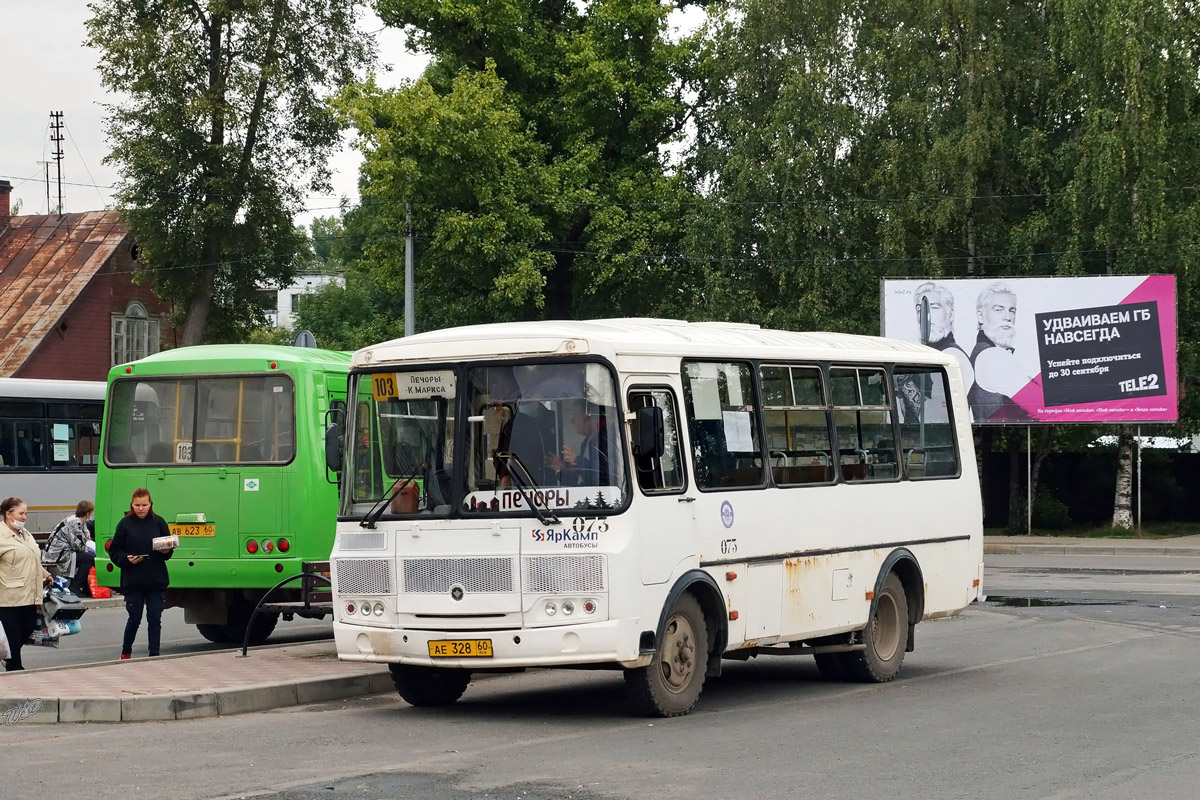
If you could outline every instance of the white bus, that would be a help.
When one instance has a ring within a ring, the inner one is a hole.
[[[28,506],[28,528],[34,532],[49,532],[65,516],[73,512],[79,500],[94,499],[105,388],[105,382],[0,378],[0,495],[20,497]]]
[[[329,466],[345,469],[332,564],[336,647],[342,660],[387,662],[400,695],[413,705],[443,705],[460,698],[473,672],[555,666],[621,668],[635,711],[662,716],[684,715],[695,705],[706,677],[720,675],[723,660],[771,654],[813,655],[826,678],[886,681],[896,676],[919,621],[958,613],[982,594],[982,512],[965,390],[956,360],[929,347],[872,337],[762,330],[752,325],[629,319],[498,324],[434,331],[365,348],[353,355],[347,432],[340,446],[334,425],[326,435]],[[399,407],[408,415],[408,434],[392,426]],[[412,436],[414,414],[425,428]]]

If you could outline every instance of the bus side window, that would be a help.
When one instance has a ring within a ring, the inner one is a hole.
[[[898,367],[893,369],[893,375],[905,474],[911,479],[957,477],[959,472],[955,438],[951,418],[951,411],[945,376],[941,369],[929,367]]]
[[[893,480],[901,477],[897,455],[891,407],[885,371],[878,367],[831,367],[829,373],[839,451],[839,463],[843,479],[849,482],[863,482]]]
[[[698,362],[684,363],[684,392],[696,483],[700,489],[759,488],[765,485],[760,446],[760,427],[750,365],[742,362]]]
[[[662,410],[664,430],[664,452],[662,458],[634,457],[635,471],[640,489],[647,494],[682,492],[685,484],[685,479],[680,450],[677,407],[673,393],[668,389],[647,389],[632,390],[629,394],[629,409],[636,414],[639,408],[656,406]],[[631,441],[639,441],[636,418],[630,427]]]

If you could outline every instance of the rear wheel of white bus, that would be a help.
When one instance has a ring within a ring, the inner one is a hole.
[[[686,715],[697,702],[705,679],[708,654],[707,627],[702,609],[694,596],[685,592],[677,599],[668,616],[658,648],[649,667],[626,670],[625,675],[631,706],[635,712],[652,716],[671,717]]]
[[[394,686],[401,698],[412,706],[425,707],[440,706],[452,704],[460,698],[469,684],[471,673],[467,670],[391,664],[389,666]]]

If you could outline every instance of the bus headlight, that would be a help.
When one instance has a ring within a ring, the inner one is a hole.
[[[351,615],[355,614],[357,607],[354,602],[347,602],[345,608],[347,614]]]
[[[566,616],[572,615],[575,609],[574,604],[570,601],[565,601],[562,605],[562,613]]]
[[[554,616],[557,612],[557,608],[556,604],[552,601],[548,601],[545,606],[544,613],[548,616]]]
[[[589,599],[584,601],[583,609],[586,614],[592,614],[596,612],[597,606],[597,602],[591,599]]]
[[[376,602],[373,607],[373,614],[378,617],[382,616],[385,610],[384,605],[380,602]]]
[[[371,613],[371,607],[370,603],[365,602],[360,606],[360,611],[363,616],[369,616]]]

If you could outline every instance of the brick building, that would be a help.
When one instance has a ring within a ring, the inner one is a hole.
[[[10,182],[0,179],[0,377],[104,380],[111,366],[174,347],[179,333],[169,324],[170,305],[154,296],[149,286],[133,284],[136,251],[130,233],[114,210],[56,215],[10,216]]]

